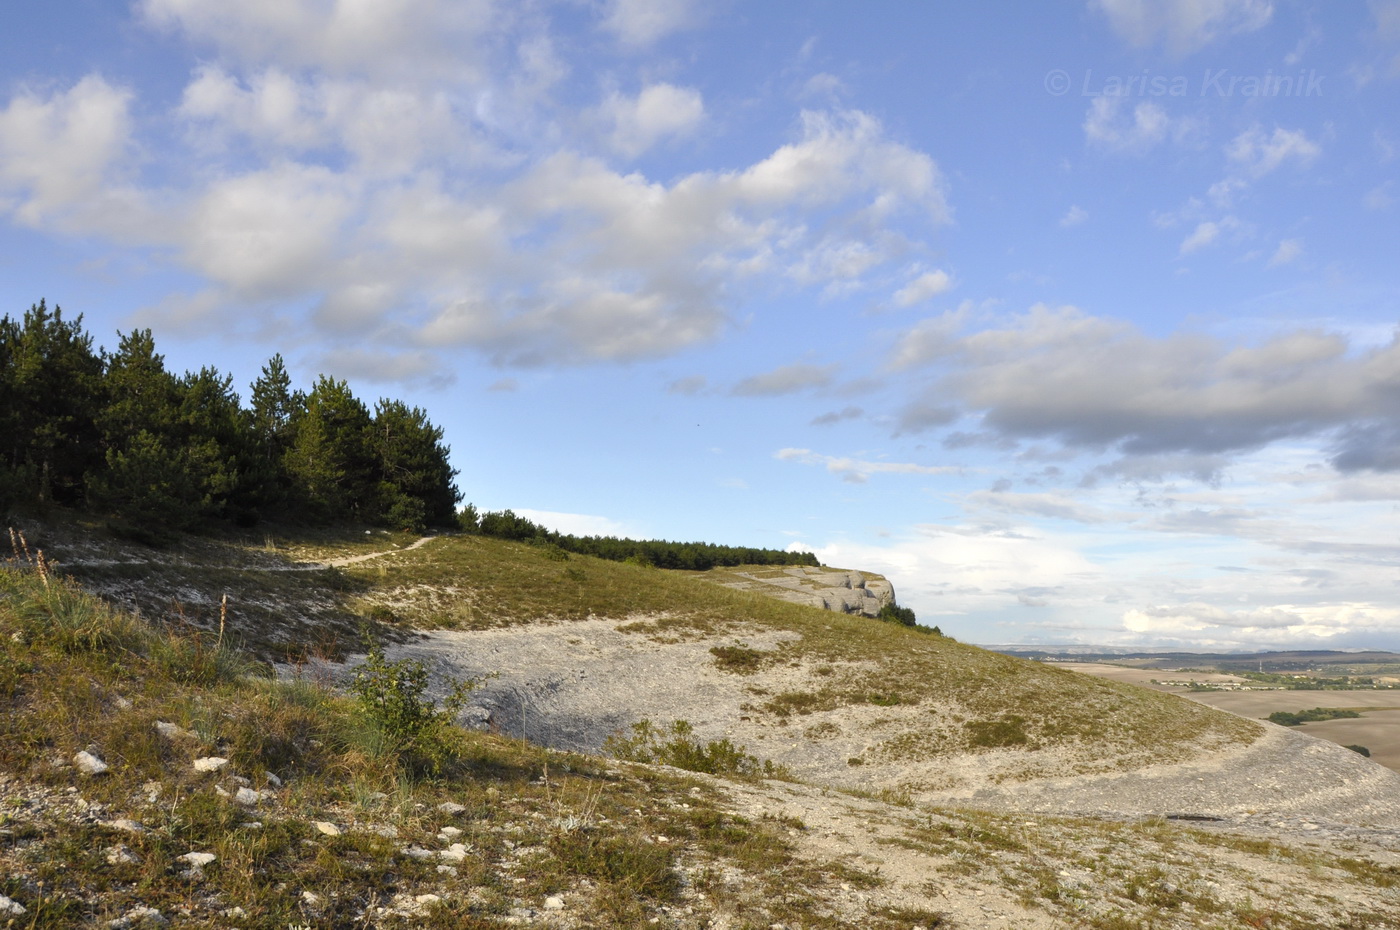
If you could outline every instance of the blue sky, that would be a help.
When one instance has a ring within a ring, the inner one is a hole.
[[[12,315],[42,297],[76,315],[110,348],[118,331],[150,326],[175,371],[212,363],[246,386],[279,350],[303,385],[322,372],[347,379],[366,400],[393,395],[423,406],[445,428],[465,496],[483,510],[512,507],[567,530],[814,549],[827,564],[885,572],[922,621],[968,641],[1244,648],[1400,648],[1400,343],[1400,1],[1100,0],[1030,4],[409,0],[58,0],[0,12],[0,299]]]

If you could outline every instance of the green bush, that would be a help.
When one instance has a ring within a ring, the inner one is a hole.
[[[368,741],[381,752],[396,755],[405,768],[436,775],[447,767],[455,756],[449,729],[479,683],[473,679],[455,683],[439,710],[427,695],[428,670],[421,661],[409,659],[388,662],[379,646],[371,648],[364,662],[355,669],[350,691],[355,695],[363,718],[370,723],[380,738],[373,738]]]
[[[618,758],[637,762],[661,764],[701,773],[749,778],[786,776],[785,770],[770,760],[760,760],[726,738],[702,744],[694,737],[692,724],[684,720],[674,720],[667,730],[659,730],[648,720],[644,719],[632,725],[631,736],[614,735],[605,742],[604,750]]]
[[[1360,745],[1352,744],[1344,747],[1363,756],[1369,758],[1371,754],[1370,750],[1366,747]]]
[[[1267,720],[1278,725],[1290,727],[1298,726],[1304,723],[1340,719],[1358,718],[1362,715],[1358,711],[1339,709],[1315,708],[1294,713],[1281,711],[1270,714]]]
[[[912,627],[916,626],[916,615],[912,609],[901,607],[892,602],[881,607],[876,619],[897,623],[904,626]]]
[[[709,651],[715,658],[715,665],[723,670],[744,675],[756,673],[763,665],[767,657],[763,651],[753,649],[742,643],[732,645],[713,646]]]
[[[965,725],[968,735],[969,746],[976,748],[1004,748],[1028,744],[1030,739],[1026,731],[1024,718],[1014,715],[1009,715],[997,720],[983,721],[968,721]]]

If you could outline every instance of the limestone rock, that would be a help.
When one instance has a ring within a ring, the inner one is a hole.
[[[73,758],[73,763],[82,773],[93,776],[99,776],[108,773],[110,767],[97,755],[85,750],[77,753]]]
[[[0,895],[0,916],[21,916],[27,912],[26,908],[4,895]]]
[[[342,830],[332,822],[317,821],[312,824],[317,830],[321,834],[332,837],[341,836]]]
[[[204,757],[194,760],[193,765],[195,771],[203,773],[216,772],[228,765],[229,761],[227,758],[219,757]]]
[[[271,796],[267,792],[255,790],[248,787],[240,787],[234,796],[234,800],[239,804],[245,806],[254,806],[267,799]]]
[[[108,848],[105,852],[105,859],[108,864],[115,865],[139,864],[141,860],[140,856],[122,843]]]
[[[882,607],[896,601],[892,584],[882,576],[856,571],[834,571],[830,569],[805,566],[795,566],[782,569],[758,569],[747,572],[729,572],[741,580],[722,582],[725,586],[741,590],[748,590],[789,601],[846,613],[855,613],[876,617]]]

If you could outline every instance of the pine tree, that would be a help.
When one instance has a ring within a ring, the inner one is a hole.
[[[429,422],[425,411],[397,400],[381,399],[376,405],[371,434],[371,446],[378,471],[378,519],[399,528],[420,530],[430,526],[454,526],[456,506],[462,497],[453,480],[457,472],[448,464],[449,449],[442,443],[443,431]]]
[[[307,396],[303,409],[293,421],[293,438],[285,460],[297,496],[312,515],[325,519],[373,519],[372,502],[378,488],[369,439],[371,420],[368,410],[352,393],[347,383],[322,375]]]
[[[102,359],[93,351],[91,337],[82,329],[82,317],[66,322],[59,307],[49,310],[43,300],[26,312],[22,321],[0,319],[0,465],[7,474],[6,482],[13,497],[70,504],[82,499],[86,473],[99,462],[96,419],[102,402]]]

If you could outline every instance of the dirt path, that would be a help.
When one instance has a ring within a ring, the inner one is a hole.
[[[388,555],[410,551],[419,548],[437,537],[433,536],[425,536],[402,548],[382,551],[335,559],[331,559],[321,563],[308,563],[317,568],[328,567],[337,568],[360,563]]]

